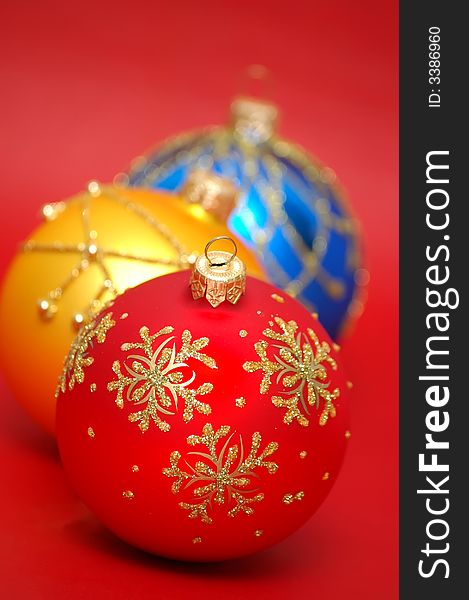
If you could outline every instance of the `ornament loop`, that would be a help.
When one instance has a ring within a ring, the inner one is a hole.
[[[190,285],[193,299],[197,300],[205,297],[211,306],[215,308],[225,301],[235,305],[245,292],[246,284],[246,275],[244,263],[237,256],[237,244],[230,236],[218,236],[209,241],[205,248],[205,252],[198,257],[194,265],[190,281]],[[211,245],[220,240],[229,240],[233,245],[235,251],[231,253],[224,251],[208,251]]]
[[[237,246],[235,241],[231,237],[222,235],[223,236],[218,236],[212,239],[206,244],[204,252],[205,256],[206,257],[210,267],[220,267],[229,265],[233,261],[237,254]],[[234,251],[228,259],[227,261],[214,263],[216,262],[212,262],[212,261],[208,253],[209,248],[216,242],[221,240],[226,240],[231,242],[234,248]]]

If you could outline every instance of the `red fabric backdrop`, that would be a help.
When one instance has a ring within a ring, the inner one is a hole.
[[[59,200],[79,190],[92,177],[105,182],[152,143],[181,130],[224,121],[230,97],[239,90],[239,76],[248,63],[264,63],[275,73],[274,98],[283,110],[282,133],[317,154],[339,173],[364,227],[371,280],[367,310],[342,350],[353,383],[353,435],[343,470],[329,498],[307,525],[285,542],[255,558],[211,566],[175,564],[134,551],[103,530],[68,488],[53,442],[42,435],[16,405],[0,378],[0,454],[2,465],[0,504],[0,579],[3,595],[12,598],[183,598],[187,595],[260,598],[377,599],[397,598],[398,487],[397,238],[398,201],[397,122],[397,1],[297,0],[291,3],[269,0],[228,2],[198,1],[68,2],[63,1],[2,2],[0,125],[2,219],[0,273],[4,270],[18,243],[39,222],[38,209],[43,202]]]

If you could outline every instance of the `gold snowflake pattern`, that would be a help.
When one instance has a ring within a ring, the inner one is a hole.
[[[268,328],[262,333],[267,338],[281,343],[271,345],[278,350],[278,354],[273,354],[273,361],[268,357],[269,343],[263,339],[255,344],[255,349],[261,361],[246,361],[242,367],[250,374],[259,370],[263,371],[263,378],[260,385],[260,393],[265,394],[269,391],[273,376],[277,374],[276,381],[286,388],[282,396],[273,395],[271,399],[275,407],[287,409],[282,421],[289,425],[295,420],[303,427],[309,426],[309,405],[319,410],[322,400],[323,405],[319,420],[321,426],[325,425],[330,417],[335,417],[336,413],[334,403],[341,391],[337,388],[331,392],[326,365],[330,366],[334,371],[338,368],[336,362],[330,355],[330,345],[326,342],[320,342],[314,331],[308,327],[307,335],[298,331],[298,324],[294,321],[286,322],[278,316],[274,318],[281,332]]]
[[[126,357],[130,364],[123,362],[124,374],[118,361],[114,361],[112,369],[119,379],[109,382],[107,387],[109,391],[117,391],[116,403],[119,408],[124,408],[124,392],[126,401],[139,405],[146,405],[143,409],[130,414],[128,418],[130,422],[137,422],[141,432],[147,431],[152,420],[162,432],[170,431],[170,424],[160,415],[167,416],[174,415],[178,408],[179,398],[184,401],[183,420],[188,423],[193,417],[193,410],[208,416],[211,411],[210,405],[199,400],[197,396],[204,396],[212,391],[213,387],[212,383],[204,383],[195,389],[190,387],[196,377],[194,370],[186,380],[182,371],[188,367],[186,360],[190,358],[201,362],[211,369],[217,369],[215,360],[200,351],[208,345],[209,339],[205,337],[193,341],[191,333],[187,330],[182,331],[182,347],[177,353],[174,343],[170,345],[175,336],[170,335],[175,329],[171,326],[166,326],[151,336],[148,327],[143,326],[140,330],[141,343],[124,343],[121,347],[121,351],[141,350],[144,354],[131,354]],[[154,342],[164,336],[170,336],[163,339],[154,350]]]
[[[85,373],[84,369],[90,366],[94,362],[94,358],[89,355],[89,351],[93,346],[95,339],[98,344],[105,343],[107,332],[116,324],[112,317],[112,312],[105,315],[99,322],[93,321],[83,326],[77,335],[65,360],[63,370],[60,376],[55,395],[57,398],[60,392],[65,393],[66,389],[73,390],[75,383],[82,384],[85,378]]]
[[[253,433],[250,452],[246,455],[241,434],[239,437],[239,444],[229,445],[235,433],[233,433],[227,438],[220,451],[216,451],[219,441],[230,433],[230,426],[221,426],[216,432],[208,422],[203,428],[201,436],[192,435],[187,438],[187,443],[191,446],[204,445],[209,452],[194,451],[188,453],[185,461],[187,470],[178,466],[182,456],[177,450],[170,454],[170,467],[163,468],[163,474],[176,479],[172,484],[172,491],[175,495],[182,491],[192,492],[192,502],[179,502],[181,509],[189,511],[188,518],[193,519],[200,518],[203,523],[210,524],[214,521],[209,512],[213,511],[215,505],[227,505],[229,517],[234,517],[241,513],[251,516],[254,512],[252,505],[261,502],[265,496],[259,489],[258,475],[255,470],[262,467],[271,475],[276,473],[279,465],[267,459],[279,448],[277,442],[271,442],[259,453],[262,439],[259,432]],[[189,457],[194,457],[193,461],[189,462]]]

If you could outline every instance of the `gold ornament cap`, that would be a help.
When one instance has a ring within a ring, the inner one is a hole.
[[[184,185],[181,189],[181,194],[189,204],[198,204],[207,212],[211,214],[221,221],[226,222],[238,201],[240,191],[238,187],[230,180],[203,169],[195,169],[189,175]]]
[[[190,281],[190,285],[193,299],[196,300],[205,297],[211,306],[215,308],[226,300],[232,304],[236,304],[245,292],[246,284],[246,273],[244,264],[237,256],[237,247],[235,241],[227,236],[220,236],[208,241],[204,253],[198,257],[194,265]],[[234,249],[232,253],[224,251],[209,251],[210,246],[219,240],[226,240],[231,242]]]
[[[236,135],[243,140],[253,145],[258,145],[267,141],[274,135],[277,125],[279,113],[278,108],[272,103],[254,98],[242,96],[234,99],[231,105],[231,125]]]

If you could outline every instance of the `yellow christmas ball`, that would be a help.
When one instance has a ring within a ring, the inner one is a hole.
[[[34,420],[50,433],[54,435],[57,379],[61,371],[64,359],[79,327],[116,296],[126,290],[152,278],[189,267],[209,239],[230,233],[223,224],[196,204],[190,204],[183,199],[169,194],[137,189],[125,189],[115,186],[101,186],[93,181],[86,191],[65,202],[45,205],[42,210],[44,221],[22,246],[7,272],[0,299],[0,367],[13,394]],[[239,242],[237,252],[251,274],[263,278],[255,257]]]

